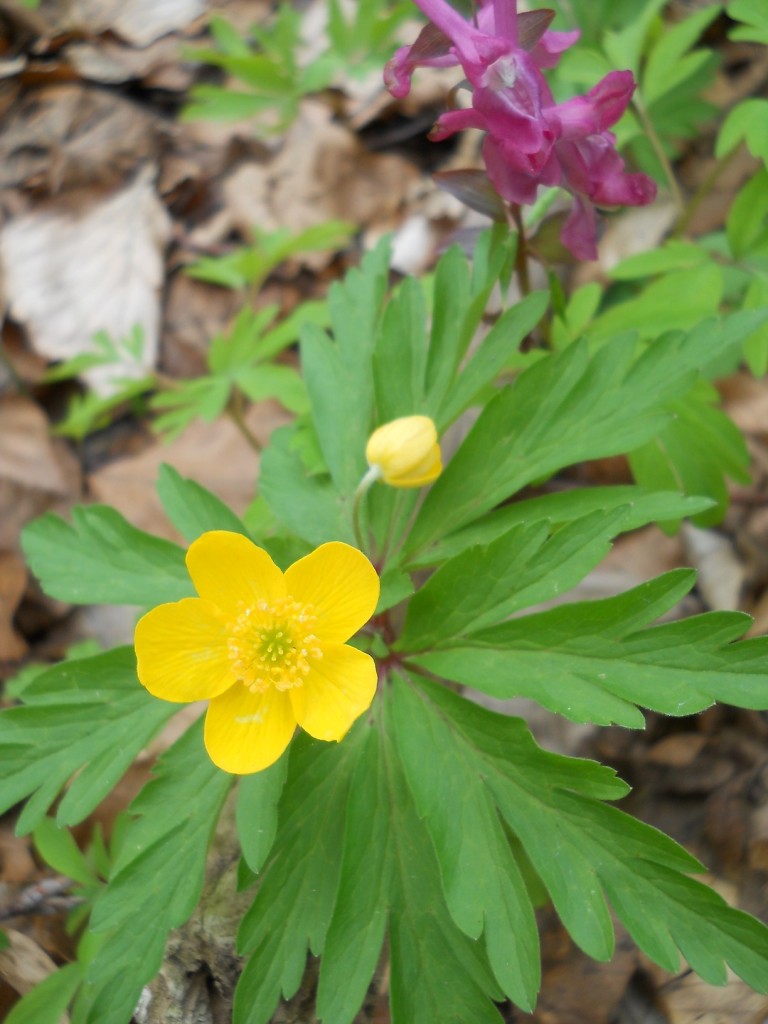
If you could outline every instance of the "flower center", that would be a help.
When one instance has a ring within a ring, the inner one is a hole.
[[[483,86],[494,91],[499,91],[506,88],[511,88],[515,85],[518,75],[517,63],[514,54],[504,54],[487,67],[484,76]]]
[[[235,620],[230,623],[228,647],[233,669],[239,679],[252,693],[264,692],[271,686],[282,691],[301,685],[310,670],[311,661],[322,658],[322,648],[312,630],[318,619],[312,604],[303,604],[287,596],[271,602],[260,599],[254,607],[243,607]]]

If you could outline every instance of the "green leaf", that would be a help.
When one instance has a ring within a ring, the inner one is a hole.
[[[636,254],[625,259],[610,270],[611,279],[622,281],[631,280],[665,273],[671,270],[685,270],[703,265],[711,259],[710,254],[703,248],[694,243],[677,239],[669,239],[662,246],[643,253]]]
[[[517,611],[567,592],[601,561],[609,551],[611,538],[623,531],[627,510],[620,508],[611,512],[598,511],[552,532],[547,521],[513,526],[508,532],[484,547],[471,547],[439,568],[416,593],[409,603],[404,627],[396,649],[407,651],[423,650],[502,620]]]
[[[426,820],[439,862],[445,899],[454,921],[469,938],[476,940],[483,934],[491,966],[506,995],[527,1012],[533,1011],[541,979],[538,934],[533,909],[522,877],[489,792],[475,766],[455,742],[438,716],[428,717],[412,690],[398,680],[393,687],[393,733],[419,816]]]
[[[673,26],[667,25],[648,55],[641,82],[641,91],[645,105],[650,106],[663,95],[682,83],[695,72],[701,58],[706,59],[708,55],[704,52],[692,53],[687,52],[699,39],[705,28],[719,15],[722,7],[718,4],[711,4],[687,16],[684,20]]]
[[[642,486],[661,489],[678,487],[682,493],[709,496],[717,503],[714,507],[693,517],[693,521],[699,526],[711,526],[722,520],[728,505],[727,477],[744,484],[749,482],[750,455],[743,435],[725,414],[710,403],[718,398],[716,390],[699,387],[672,406],[675,416],[652,441],[630,453],[630,464],[635,478]]]
[[[479,879],[456,871],[463,858],[484,857],[481,838],[475,843],[456,823],[455,796],[437,800],[454,763],[462,763],[472,783],[472,797],[461,809],[477,821],[476,804],[484,802],[490,816],[494,805],[517,838],[549,891],[559,915],[577,943],[595,958],[607,959],[612,951],[613,931],[605,896],[642,950],[669,971],[678,970],[678,948],[706,981],[725,983],[724,960],[751,985],[764,992],[768,984],[768,929],[751,917],[727,906],[719,896],[686,874],[704,870],[697,860],[662,833],[601,802],[601,798],[615,799],[627,790],[610,770],[593,763],[543,752],[536,747],[523,721],[494,714],[429,681],[420,680],[416,689],[400,684],[396,691],[395,720],[408,780],[441,857],[441,871],[447,894],[454,883],[456,907],[473,906],[472,887]],[[501,912],[487,892],[488,916]],[[435,754],[440,756],[439,766],[429,773]],[[499,872],[498,862],[485,865],[487,870]]]
[[[393,853],[390,841],[390,821],[386,811],[388,796],[378,729],[369,729],[351,783],[347,809],[339,887],[322,960],[317,999],[317,1016],[330,1024],[350,1024],[362,1004],[379,959],[387,925],[393,878]]]
[[[477,518],[533,480],[539,480],[567,465],[634,449],[658,433],[671,416],[668,403],[689,391],[698,367],[704,366],[725,348],[721,337],[696,335],[664,338],[650,345],[638,358],[633,336],[618,337],[590,356],[586,343],[578,342],[537,362],[487,404],[461,446],[428,493],[405,546],[405,555],[411,558],[441,537]]]
[[[768,370],[768,323],[764,323],[744,339],[744,356],[750,370],[755,377],[762,377]],[[768,310],[768,281],[760,278],[754,278],[748,287],[744,299],[744,309]]]
[[[212,422],[224,412],[231,395],[232,383],[228,377],[220,376],[205,376],[180,382],[174,390],[157,392],[151,399],[150,405],[153,410],[167,410],[153,420],[153,429],[170,440],[177,436],[193,422],[199,418],[206,422]]]
[[[79,963],[71,963],[48,975],[23,997],[10,1011],[5,1020],[5,1024],[59,1024],[82,979],[83,969]]]
[[[143,987],[160,968],[168,932],[188,919],[199,898],[203,885],[207,848],[225,798],[232,784],[233,778],[212,765],[203,747],[202,719],[161,756],[155,769],[155,777],[142,791],[128,810],[137,817],[128,825],[108,885],[94,903],[90,930],[101,937],[97,952],[89,964],[86,979],[77,1000],[77,1015],[82,1024],[128,1024]]]
[[[764,243],[768,229],[765,224],[768,213],[768,170],[762,168],[742,187],[731,205],[726,226],[727,237],[733,256],[738,259],[744,257]]]
[[[642,727],[644,722],[639,706],[675,716],[695,713],[718,701],[741,707],[764,708],[768,703],[763,679],[768,663],[768,638],[751,639],[734,644],[750,625],[750,617],[736,612],[715,612],[645,628],[654,619],[671,608],[692,585],[693,572],[678,569],[613,598],[563,606],[517,619],[480,631],[441,650],[412,657],[411,661],[447,678],[501,698],[526,696],[574,721]]]
[[[298,414],[303,414],[309,411],[309,400],[304,382],[295,369],[290,366],[265,364],[261,363],[251,368],[239,370],[235,378],[238,386],[251,401],[258,402],[274,397],[287,409]]]
[[[198,483],[188,478],[184,478],[169,464],[164,463],[160,466],[157,488],[158,494],[170,521],[189,542],[193,541],[205,532],[212,530],[225,530],[242,534],[248,537],[248,532],[239,517],[220,499]]]
[[[686,497],[675,491],[654,491],[638,486],[626,485],[622,486],[596,487],[561,491],[505,505],[450,535],[435,545],[423,559],[417,558],[410,562],[410,568],[439,564],[473,546],[489,544],[517,525],[550,522],[553,528],[582,518],[600,510],[607,512],[624,506],[626,518],[621,527],[625,533],[653,522],[659,523],[688,517],[712,507],[714,501],[708,498]]]
[[[708,262],[701,265],[669,272],[646,286],[640,294],[633,298],[613,306],[599,316],[588,330],[588,337],[596,341],[605,341],[626,330],[637,330],[643,338],[653,338],[667,331],[691,329],[706,318],[718,314],[723,291],[722,272],[714,263]]]
[[[725,118],[718,135],[715,154],[719,160],[727,155],[744,139],[752,156],[768,164],[768,100],[759,98],[744,99],[734,106]]]
[[[394,872],[390,926],[390,1005],[393,1024],[410,1024],[417,1021],[439,1021],[443,1024],[499,1024],[500,1016],[490,1000],[499,1000],[501,995],[481,945],[467,938],[455,925],[446,907],[439,880],[439,870],[432,843],[407,787],[398,755],[391,738],[395,731],[391,722],[387,722],[385,756],[388,797],[386,805],[390,810],[390,833],[388,842],[392,852]]]
[[[268,447],[262,453],[259,485],[261,494],[280,522],[300,537],[315,546],[330,540],[339,540],[354,543],[350,514],[350,503],[344,500],[327,476],[308,475],[298,446],[301,439],[298,427],[292,425],[273,431]]]
[[[61,600],[79,604],[96,603],[141,605],[148,606],[179,599],[195,594],[184,563],[184,552],[179,546],[135,528],[116,510],[106,505],[76,506],[72,511],[72,526],[56,515],[48,513],[28,525],[22,533],[22,546],[31,569],[38,577],[45,592]]]
[[[727,13],[731,19],[743,23],[730,31],[730,38],[734,40],[742,40],[768,44],[768,15],[765,9],[758,0],[731,0],[727,7]]]
[[[43,818],[34,830],[33,836],[35,847],[44,861],[57,872],[85,886],[93,885],[97,879],[69,830],[58,826],[52,818]]]
[[[239,783],[236,816],[238,834],[244,859],[253,873],[260,872],[274,843],[278,823],[277,806],[283,790],[289,758],[285,755],[274,764],[264,770],[242,778]]]
[[[372,353],[387,282],[389,243],[385,239],[376,249],[366,255],[360,268],[349,271],[343,282],[334,284],[330,290],[328,303],[335,342],[313,324],[304,325],[301,338],[302,368],[312,407],[314,422],[323,456],[339,493],[350,496],[366,469],[364,451],[372,420],[374,392],[372,365]]]
[[[623,25],[620,31],[607,31],[603,33],[603,45],[606,53],[612,62],[612,68],[627,68],[637,75],[644,46],[651,25],[664,6],[665,0],[648,0],[640,6],[635,5],[628,19],[628,23]]]
[[[387,306],[373,355],[373,361],[377,422],[383,423],[402,416],[412,415],[423,411],[427,353],[426,312],[422,287],[415,278],[407,278]]]
[[[243,918],[238,937],[239,949],[251,955],[240,977],[235,995],[234,1024],[268,1024],[282,993],[288,999],[297,991],[304,973],[308,948],[315,954],[321,953],[335,902],[342,855],[345,810],[351,775],[366,728],[358,726],[338,746],[317,742],[300,735],[291,747],[287,779],[278,811],[278,834],[274,857],[267,866],[252,906]]]
[[[482,389],[493,383],[497,376],[518,352],[520,344],[541,319],[548,305],[549,296],[548,292],[534,292],[502,314],[457,378],[441,404],[437,419],[440,432],[477,400]]]
[[[0,777],[2,784],[0,811],[6,810],[26,797],[30,798],[18,822],[18,832],[30,831],[39,823],[62,789],[71,781],[57,812],[58,825],[72,825],[84,819],[113,787],[162,724],[176,711],[176,706],[150,697],[136,678],[134,651],[127,647],[96,656],[63,663],[38,675],[23,691],[23,705],[0,710]]]

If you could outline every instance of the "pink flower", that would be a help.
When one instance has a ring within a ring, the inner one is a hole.
[[[446,0],[414,0],[431,20],[412,46],[400,49],[385,70],[385,81],[392,94],[401,98],[408,92],[413,71],[418,66],[461,66],[472,89],[472,107],[445,112],[438,120],[430,136],[437,141],[469,127],[487,132],[482,151],[489,179],[501,197],[517,205],[534,203],[539,185],[560,186],[574,195],[574,204],[560,238],[578,259],[596,258],[596,205],[640,205],[653,201],[657,187],[645,174],[627,174],[609,128],[622,116],[636,87],[631,72],[613,71],[586,94],[557,105],[541,69],[554,66],[561,52],[578,39],[578,32],[562,33],[547,31],[553,12],[538,11],[517,15],[516,0],[483,0],[475,25],[466,21]]]

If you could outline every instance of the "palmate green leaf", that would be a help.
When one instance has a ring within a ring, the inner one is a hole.
[[[160,468],[157,486],[157,491],[166,513],[171,522],[188,541],[195,541],[202,533],[212,530],[227,530],[248,536],[248,532],[241,520],[221,499],[193,480],[181,476],[171,465],[163,463]]]
[[[762,160],[764,164],[768,164],[768,100],[760,98],[742,100],[733,107],[721,125],[717,140],[715,154],[719,159],[733,151],[743,138],[751,155]]]
[[[598,511],[609,512],[623,507],[626,514],[621,528],[625,532],[638,529],[652,522],[662,522],[690,517],[711,507],[715,502],[710,498],[686,497],[675,491],[655,491],[632,485],[581,488],[553,493],[505,505],[441,540],[422,558],[417,557],[408,562],[411,568],[440,564],[473,546],[489,544],[517,525],[549,522],[552,528],[575,521]]]
[[[335,901],[341,862],[345,810],[351,775],[365,731],[365,725],[356,727],[339,745],[319,743],[302,734],[293,742],[289,757],[288,774],[278,812],[278,837],[273,858],[268,862],[253,903],[243,919],[237,940],[241,952],[251,954],[240,978],[235,995],[234,1024],[265,1024],[270,1020],[282,993],[288,999],[297,991],[305,971],[307,950],[321,954]]]
[[[241,778],[238,788],[236,812],[237,829],[243,856],[250,870],[257,874],[261,870],[274,842],[278,826],[277,807],[285,782],[289,755],[285,755],[267,769]]]
[[[380,424],[396,418],[422,412],[424,407],[425,376],[427,360],[426,309],[422,286],[415,278],[407,278],[387,305],[373,354],[376,418]]]
[[[314,324],[305,324],[301,336],[301,352],[302,366],[321,450],[335,486],[343,494],[351,494],[366,469],[364,450],[372,419],[374,395],[372,356],[386,289],[389,258],[389,243],[385,240],[363,258],[361,267],[351,270],[342,282],[335,283],[329,292],[328,305],[334,341]]]
[[[759,0],[731,0],[727,7],[727,13],[733,20],[743,23],[730,31],[730,37],[735,40],[744,40],[768,44],[768,12]]]
[[[405,546],[406,557],[412,558],[440,538],[482,515],[528,483],[569,464],[634,449],[659,432],[669,419],[668,403],[689,391],[699,367],[707,364],[724,346],[718,337],[702,338],[698,335],[666,337],[648,346],[638,358],[634,336],[617,337],[591,356],[585,342],[577,342],[563,351],[540,360],[487,404],[469,434],[427,496]]]
[[[441,432],[463,412],[476,401],[482,389],[488,387],[517,353],[521,343],[543,316],[549,300],[549,292],[534,292],[502,314],[453,383],[439,409],[436,421]]]
[[[500,1017],[489,1001],[502,995],[490,971],[481,946],[465,937],[451,920],[440,889],[438,869],[431,843],[405,784],[397,750],[391,740],[393,723],[382,732],[380,720],[367,734],[350,790],[339,888],[321,965],[317,1015],[328,1024],[351,1024],[359,1008],[377,964],[384,935],[388,932],[391,970],[390,1003],[393,1024],[439,1021],[443,1024],[499,1024]]]
[[[723,292],[723,277],[721,269],[710,260],[702,264],[669,271],[649,284],[637,295],[630,299],[612,306],[598,317],[588,330],[588,336],[595,341],[605,342],[622,331],[635,330],[644,338],[652,338],[671,330],[690,330],[706,318],[717,315]]]
[[[392,730],[419,816],[425,819],[435,847],[447,905],[456,924],[474,941],[483,934],[490,963],[506,995],[527,1012],[533,1011],[541,979],[538,934],[533,909],[524,882],[490,794],[477,772],[477,766],[456,743],[438,718],[427,716],[410,688],[398,679],[393,688]],[[509,743],[521,754],[519,737],[510,734]]]
[[[675,416],[653,439],[628,455],[633,474],[638,483],[649,488],[665,489],[677,487],[685,494],[707,494],[717,502],[713,507],[692,517],[698,526],[710,526],[722,520],[728,505],[727,477],[744,484],[749,482],[750,455],[744,437],[732,421],[711,403],[718,400],[717,392],[703,382],[683,399],[672,404]]]
[[[48,513],[28,525],[22,533],[22,546],[31,569],[39,579],[45,592],[58,599],[78,604],[92,603],[127,604],[147,606],[180,599],[195,594],[184,563],[184,552],[179,546],[135,528],[116,510],[106,505],[76,506],[72,512],[72,526],[56,515]]]
[[[90,926],[100,945],[88,965],[86,978],[78,995],[72,1024],[129,1024],[142,988],[159,970],[168,933],[187,919],[200,898],[204,877],[207,848],[224,801],[234,779],[214,766],[204,751],[201,719],[161,756],[155,768],[155,776],[132,803],[128,812],[135,816],[126,830],[107,886],[95,902]]]
[[[640,90],[645,104],[650,107],[665,94],[679,86],[694,74],[703,60],[710,56],[704,51],[686,52],[696,44],[705,28],[717,17],[721,9],[720,4],[710,4],[671,27],[667,25],[648,55],[641,79]]]
[[[309,475],[300,450],[301,437],[296,424],[273,431],[269,445],[262,454],[259,481],[260,493],[278,520],[299,537],[316,546],[332,539],[354,543],[350,514],[350,502],[343,498],[327,475]]]
[[[610,512],[598,511],[575,521],[552,533],[548,521],[517,525],[487,546],[470,548],[438,569],[417,592],[409,603],[405,623],[396,649],[404,651],[429,649],[445,641],[503,620],[514,612],[565,593],[574,586],[603,559],[610,549],[610,540],[624,530],[628,510],[620,508]]]
[[[569,605],[512,620],[444,645],[442,650],[415,656],[412,661],[438,674],[500,698],[524,695],[575,721],[641,727],[645,724],[639,706],[675,716],[695,713],[718,701],[742,707],[763,709],[768,705],[765,676],[768,665],[768,638],[758,638],[732,643],[744,634],[752,619],[742,613],[714,612],[643,629],[689,591],[695,577],[691,570],[675,570],[614,598]]]
[[[5,1024],[59,1024],[67,1008],[81,981],[83,974],[83,967],[78,963],[70,963],[50,974],[26,994],[11,1010],[5,1020]]]
[[[61,825],[71,825],[83,820],[109,792],[157,730],[176,711],[176,706],[150,697],[136,678],[135,655],[128,646],[98,656],[65,662],[38,675],[23,691],[23,705],[0,710],[0,812],[29,797],[18,823],[19,832],[27,832],[37,826],[63,788],[72,780],[57,810],[56,821]]]
[[[415,681],[413,687],[399,681],[395,688],[395,729],[409,783],[438,850],[444,887],[452,907],[462,908],[464,899],[471,903],[478,876],[455,870],[463,857],[481,856],[455,819],[460,816],[449,793],[439,796],[454,762],[462,763],[472,783],[474,800],[494,805],[523,848],[550,893],[558,913],[576,942],[596,959],[608,959],[613,950],[613,931],[605,896],[640,947],[667,970],[678,970],[678,948],[705,980],[717,984],[726,982],[725,962],[759,991],[768,989],[768,929],[747,914],[731,908],[713,892],[687,875],[704,870],[700,863],[667,836],[602,802],[622,795],[626,787],[601,765],[539,751],[523,722],[489,712],[431,681]],[[434,764],[425,751],[438,758],[427,786],[425,764]],[[487,894],[486,927],[495,908]]]

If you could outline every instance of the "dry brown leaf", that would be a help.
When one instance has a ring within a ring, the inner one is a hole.
[[[115,185],[122,181],[142,163],[157,153],[157,119],[142,111],[138,106],[111,93],[86,86],[63,84],[24,93],[0,132],[0,187],[9,188],[19,186],[40,188],[51,193],[73,188]]]
[[[8,929],[6,933],[10,943],[10,947],[0,952],[0,978],[8,984],[20,995],[24,995],[56,970],[56,965],[37,943],[19,931]],[[68,1014],[61,1018],[62,1022],[69,1020]]]
[[[78,464],[65,442],[51,437],[45,416],[36,404],[23,396],[8,394],[0,398],[0,549],[12,551],[17,550],[19,533],[23,525],[35,516],[54,506],[63,506],[80,492],[80,473]]]
[[[166,36],[140,49],[131,48],[107,37],[96,42],[76,41],[67,46],[62,55],[83,77],[93,81],[109,83],[121,83],[134,79],[140,79],[144,85],[176,91],[184,91],[189,88],[197,72],[197,65],[181,60],[179,40],[172,36]]]
[[[6,661],[11,662],[19,660],[27,651],[27,645],[13,627],[13,619],[26,587],[27,574],[24,562],[17,554],[0,550],[0,662]]]
[[[737,553],[730,538],[716,531],[700,529],[689,523],[684,523],[681,532],[687,560],[698,571],[697,586],[707,608],[713,610],[735,610],[741,608],[741,598],[747,575],[746,565]]]
[[[92,335],[104,330],[116,341],[127,338],[138,325],[144,331],[143,361],[96,368],[84,375],[94,387],[107,393],[120,378],[140,377],[156,362],[160,313],[160,290],[164,276],[163,253],[170,231],[168,216],[153,188],[154,168],[145,166],[129,186],[100,199],[78,212],[62,201],[48,201],[27,214],[14,218],[0,231],[0,251],[6,299],[12,316],[27,328],[33,347],[50,359],[63,360],[93,349]]]
[[[43,0],[33,19],[29,19],[39,35],[56,35],[70,32],[81,35],[91,36],[111,31],[137,47],[146,46],[167,33],[186,27],[206,10],[207,0],[67,0],[66,4],[58,0]]]
[[[295,233],[330,219],[345,219],[362,226],[381,225],[393,227],[407,192],[420,181],[420,174],[414,166],[398,156],[369,154],[348,129],[334,121],[331,110],[319,102],[307,101],[302,106],[300,116],[288,132],[281,148],[269,162],[244,163],[223,182],[223,193],[231,225],[247,236],[254,225],[266,231],[285,226]],[[313,254],[308,261],[311,266],[326,259],[322,255]]]
[[[63,466],[61,445],[51,438],[47,419],[41,409],[32,400],[20,395],[7,395],[0,398],[0,477],[17,482],[31,488],[62,495],[68,493],[67,473]]]
[[[94,473],[90,478],[90,489],[94,499],[113,505],[138,527],[175,540],[179,539],[165,516],[155,490],[155,485],[160,465],[166,461],[184,476],[191,477],[216,494],[238,513],[242,513],[254,496],[259,464],[258,456],[248,445],[231,420],[222,417],[210,424],[195,422],[178,438],[168,444],[157,442],[138,456],[122,459]],[[265,444],[273,429],[288,422],[288,414],[275,402],[265,402],[251,407],[246,414],[246,421],[252,432]]]

